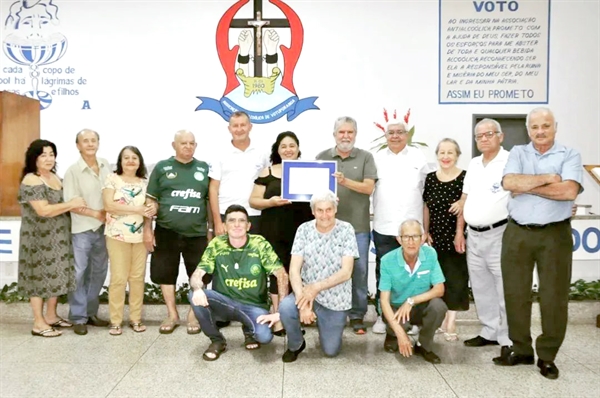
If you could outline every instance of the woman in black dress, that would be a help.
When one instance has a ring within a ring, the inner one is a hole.
[[[424,203],[424,228],[426,232],[428,243],[436,249],[441,267],[446,280],[444,297],[448,310],[440,331],[444,333],[447,341],[458,341],[455,322],[457,311],[465,311],[469,309],[468,288],[468,275],[465,249],[464,222],[458,201],[461,197],[464,179],[466,172],[457,167],[456,163],[461,152],[459,147],[455,140],[446,138],[439,143],[436,149],[436,153],[439,164],[438,170],[427,175],[425,182],[423,197]]]
[[[251,207],[261,210],[261,233],[271,244],[288,272],[291,255],[291,250],[297,229],[302,223],[313,219],[309,203],[299,202],[293,202],[281,198],[282,160],[296,160],[300,157],[299,140],[293,132],[286,131],[278,135],[272,147],[270,158],[272,166],[264,169],[256,180],[249,202]],[[278,312],[278,291],[276,278],[271,277],[269,290],[273,305],[273,311]],[[282,326],[279,322],[274,328],[274,334],[282,335]]]

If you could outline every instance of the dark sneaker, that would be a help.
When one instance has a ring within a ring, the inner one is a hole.
[[[414,349],[414,353],[421,356],[428,362],[434,364],[440,364],[441,360],[434,352],[425,350],[422,346],[418,345],[415,345]]]
[[[294,351],[287,349],[285,353],[284,353],[282,357],[282,361],[285,363],[290,363],[296,361],[296,360],[298,356],[306,347],[306,343],[304,340],[301,346],[298,350]]]

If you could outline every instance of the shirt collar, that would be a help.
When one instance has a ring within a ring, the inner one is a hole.
[[[542,154],[533,146],[533,142],[531,142],[526,146],[525,150],[528,152],[536,154],[542,156],[553,153],[557,153],[564,152],[566,151],[566,147],[556,141],[555,141],[552,147],[548,151],[543,154]]]
[[[489,164],[502,161],[503,163],[508,157],[509,153],[510,152],[506,150],[501,146],[499,151],[495,157],[488,164],[489,166]],[[479,164],[483,164],[483,154],[476,158]]]
[[[396,154],[389,149],[389,147],[386,147],[386,154],[389,155],[396,156],[403,155],[407,155],[409,151],[409,147],[407,144],[403,149]]]
[[[80,170],[80,171],[84,171],[87,168],[91,170],[91,168],[90,168],[82,157],[81,156],[77,163]],[[105,166],[103,162],[100,162],[98,158],[96,156],[96,161],[100,169],[104,168]]]
[[[253,145],[253,141],[251,139],[248,147],[243,151],[233,145],[231,141],[229,141],[229,146],[232,152],[235,153],[241,152],[244,153],[251,151],[256,149],[257,148]]]
[[[330,152],[332,157],[333,158],[337,157],[341,158],[342,157],[338,154],[336,148],[338,147],[333,147]],[[354,147],[351,151],[349,157],[352,158],[356,157],[358,152],[358,148]]]
[[[415,265],[413,270],[411,271],[410,267],[409,266],[406,262],[403,256],[403,251],[402,247],[401,247],[398,253],[400,260],[400,262],[404,264],[404,269],[411,277],[416,274],[416,273],[420,267],[421,263],[420,259],[422,254],[421,250],[419,250],[419,251]]]

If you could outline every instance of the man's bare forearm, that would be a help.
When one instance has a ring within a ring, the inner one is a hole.
[[[578,194],[579,190],[579,184],[574,181],[563,181],[561,182],[549,184],[532,189],[528,193],[543,197],[549,199],[561,201],[571,201],[575,200]]]
[[[282,266],[275,274],[276,279],[277,277],[277,282],[279,302],[288,295],[289,291],[289,280],[288,275],[284,268]]]
[[[205,274],[205,271],[200,268],[197,268],[192,275],[190,279],[190,287],[191,287],[193,291],[195,291],[199,289],[202,289],[204,286],[202,279]]]
[[[505,190],[515,193],[526,193],[535,188],[548,184],[559,182],[561,181],[560,175],[554,174],[530,175],[519,174],[506,174],[502,181],[502,185]]]

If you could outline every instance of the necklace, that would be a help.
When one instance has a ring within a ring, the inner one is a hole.
[[[231,256],[234,262],[234,268],[235,270],[239,270],[239,261],[240,263],[244,254],[244,249],[242,248],[233,248],[231,252]]]

